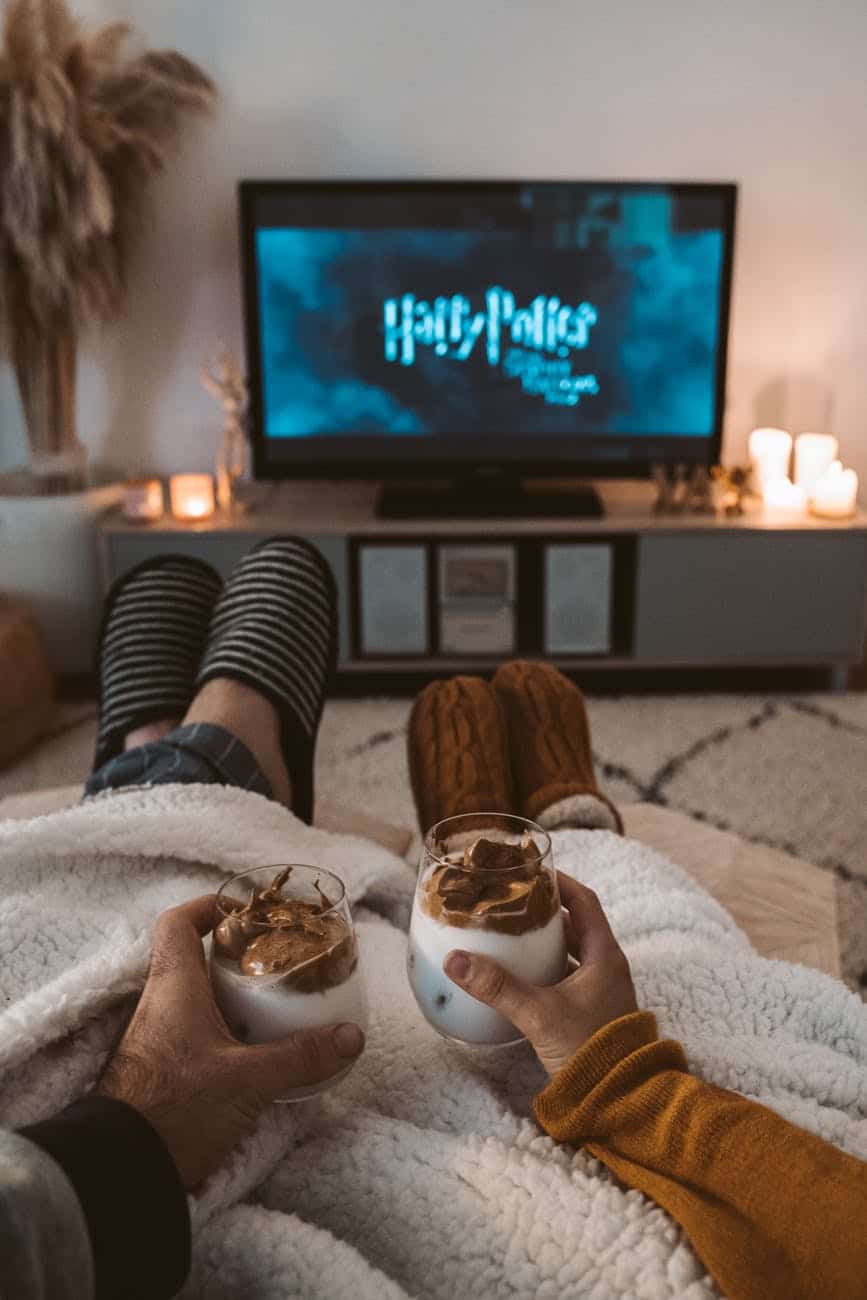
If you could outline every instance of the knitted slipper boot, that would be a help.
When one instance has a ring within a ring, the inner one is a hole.
[[[622,833],[622,821],[616,808],[599,790],[594,772],[589,724],[583,694],[573,683],[551,666],[542,663],[518,661],[505,664],[495,674],[493,685],[506,721],[517,799],[522,815],[549,830],[564,826],[608,829]]]
[[[411,782],[418,821],[423,834],[441,819],[454,815],[477,812],[515,812],[505,721],[492,686],[479,678],[462,676],[429,685],[418,695],[411,713],[408,732],[408,756]]]
[[[117,580],[108,593],[98,648],[99,720],[94,771],[122,751],[126,734],[150,722],[184,716],[195,692],[195,680],[212,612],[222,585],[219,575],[203,561],[182,555],[169,555],[144,561]]]
[[[281,720],[281,747],[291,782],[293,811],[309,824],[313,815],[313,764],[316,739],[327,690],[337,659],[337,595],[334,577],[323,556],[309,542],[293,537],[276,537],[259,544],[241,560],[228,580],[214,611],[196,687],[221,676],[242,682],[273,702]]]

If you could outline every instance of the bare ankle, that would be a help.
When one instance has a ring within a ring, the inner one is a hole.
[[[175,718],[156,721],[135,729],[127,734],[124,740],[124,752],[145,744],[157,742],[179,725],[180,719]]]
[[[252,753],[261,771],[270,784],[273,799],[291,807],[291,785],[281,749],[281,730],[279,714],[273,704],[257,691],[231,678],[220,677],[213,679],[202,687],[191,704],[184,719],[185,724],[208,723],[222,727],[238,738]]]

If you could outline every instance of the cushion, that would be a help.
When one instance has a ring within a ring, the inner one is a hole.
[[[46,731],[52,711],[54,695],[54,681],[41,633],[33,617],[25,607],[5,596],[0,595],[0,769],[30,749]]]

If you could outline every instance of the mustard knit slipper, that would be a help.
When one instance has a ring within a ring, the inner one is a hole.
[[[506,729],[496,694],[490,684],[476,677],[458,677],[429,685],[416,698],[409,721],[408,754],[411,781],[419,826],[423,833],[444,818],[458,814],[490,811],[511,813],[515,810]]]
[[[503,665],[496,673],[493,684],[506,723],[518,812],[549,830],[565,826],[607,829],[623,833],[622,819],[615,806],[599,790],[594,771],[589,723],[583,693],[552,666],[535,662],[516,661]]]

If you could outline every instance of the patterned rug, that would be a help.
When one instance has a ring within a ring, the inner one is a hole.
[[[597,768],[604,791],[621,804],[646,800],[677,810],[718,828],[790,853],[833,873],[836,882],[842,967],[848,985],[867,993],[867,694],[822,695],[794,697],[717,695],[595,698],[589,704]],[[319,781],[322,791],[357,803],[399,823],[413,818],[405,760],[405,733],[409,704],[403,700],[333,701],[326,711],[319,752]]]
[[[835,875],[842,961],[846,982],[867,994],[867,694],[796,696],[685,695],[595,698],[589,704],[598,771],[605,791],[619,803],[648,801],[675,809],[714,826],[798,856]],[[408,700],[334,700],[326,707],[318,753],[318,790],[399,824],[414,824],[405,757]],[[75,705],[61,710],[55,734],[24,761],[0,774],[0,796],[83,780],[93,753],[94,706]]]

